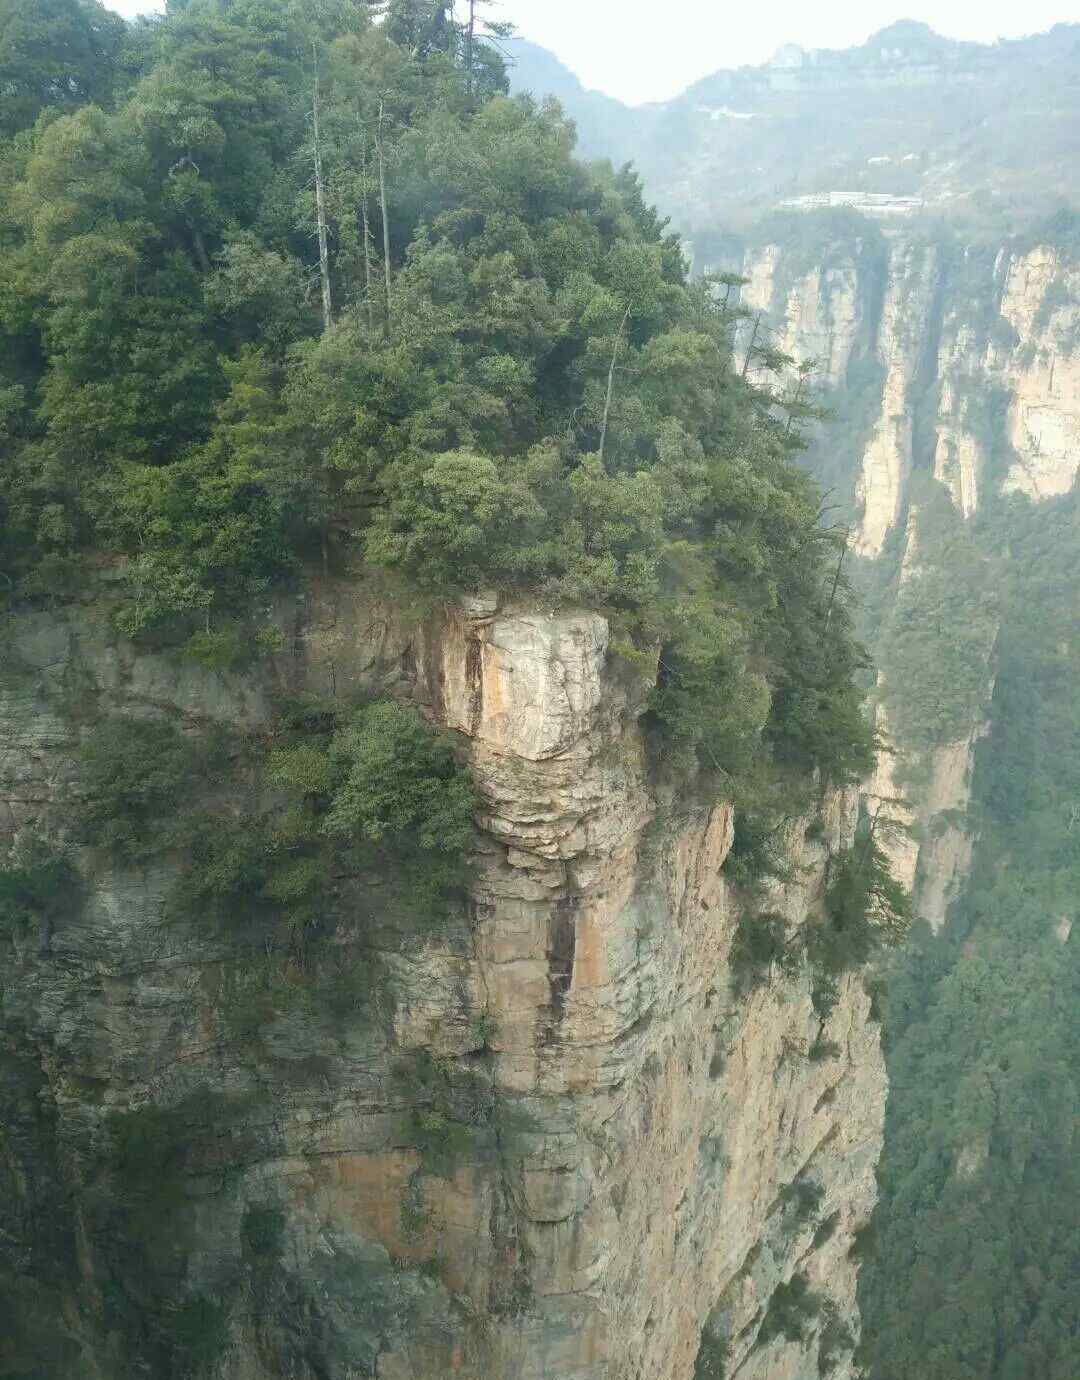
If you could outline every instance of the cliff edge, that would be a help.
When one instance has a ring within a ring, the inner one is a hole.
[[[5,975],[3,1231],[24,1265],[22,1307],[54,1321],[57,1375],[118,1376],[131,1321],[117,1307],[117,1281],[138,1298],[196,1372],[242,1380],[274,1376],[598,1380],[848,1376],[858,1334],[852,1242],[873,1208],[885,1089],[877,1026],[859,975],[842,978],[831,1014],[819,1015],[806,972],[739,968],[738,933],[749,904],[723,873],[733,831],[732,807],[658,806],[640,722],[649,677],[613,655],[605,617],[476,599],[468,607],[419,617],[341,581],[278,608],[287,643],[247,675],[208,671],[118,642],[93,606],[10,616],[2,704],[3,845],[13,856],[49,831],[73,784],[77,747],[95,716],[120,712],[201,733],[210,725],[258,738],[283,695],[394,696],[454,733],[480,799],[470,905],[438,928],[408,930],[342,876],[337,886],[339,965],[362,996],[329,1000],[317,982],[254,1026],[229,1015],[227,973],[251,974],[259,959],[167,905],[179,859],[119,867],[88,846],[77,853],[81,900],[51,917],[46,931],[17,933]],[[770,908],[796,929],[821,907],[827,860],[852,834],[851,800],[838,795],[790,828],[791,881],[771,883]],[[164,1138],[169,1200],[150,1211],[147,1182],[124,1186],[134,1153]],[[44,1241],[65,1264],[46,1269],[34,1254]]]

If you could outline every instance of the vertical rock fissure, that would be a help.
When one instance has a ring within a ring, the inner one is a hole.
[[[466,647],[466,683],[468,687],[469,703],[470,734],[475,737],[479,731],[483,712],[483,644],[479,636],[473,635],[468,637]]]
[[[565,897],[554,902],[551,916],[548,953],[550,996],[553,1030],[562,1020],[565,1010],[566,999],[572,984],[576,947],[577,898]]]
[[[925,331],[913,378],[911,397],[912,423],[912,469],[932,471],[938,444],[938,419],[940,407],[941,383],[939,364],[950,273],[949,256],[939,252],[932,260],[933,286],[929,295]],[[906,521],[906,505],[900,521]]]

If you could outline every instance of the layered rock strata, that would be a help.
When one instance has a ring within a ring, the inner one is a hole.
[[[1003,248],[996,256],[935,246],[911,230],[886,235],[884,262],[864,252],[858,240],[839,242],[822,251],[820,268],[807,273],[805,246],[772,243],[747,251],[743,303],[771,329],[773,342],[797,360],[816,359],[815,377],[854,443],[853,470],[834,502],[853,502],[852,550],[867,561],[891,562],[898,585],[919,571],[925,528],[911,491],[917,470],[927,471],[945,487],[958,513],[972,519],[991,491],[1023,494],[1038,504],[1071,492],[1080,469],[1080,271],[1073,256],[1050,244]],[[925,751],[895,740],[866,789],[870,809],[888,808],[900,826],[887,845],[899,875],[914,888],[917,911],[938,927],[971,862],[971,832],[966,817],[976,745],[985,727],[979,714],[956,740]],[[865,419],[865,374],[854,374],[859,361],[875,360],[882,381]],[[819,442],[824,453],[839,443],[830,427]],[[847,323],[838,335],[822,330],[822,321]],[[881,629],[867,629],[872,642]]]
[[[83,850],[84,904],[57,917],[50,933],[21,941],[4,983],[9,1041],[4,1092],[16,1227],[60,1201],[74,1268],[48,1287],[77,1374],[112,1376],[123,1350],[109,1323],[110,1263],[85,1227],[82,1197],[111,1111],[183,1108],[186,1149],[176,1168],[183,1234],[144,1242],[141,1269],[174,1281],[176,1300],[226,1300],[214,1375],[232,1380],[371,1375],[383,1380],[688,1380],[721,1350],[741,1380],[815,1380],[823,1335],[835,1377],[848,1377],[858,1332],[852,1240],[873,1206],[885,1089],[877,1028],[859,978],[844,979],[834,1011],[823,1022],[811,1002],[809,979],[764,972],[754,986],[738,982],[731,955],[746,905],[722,872],[734,828],[730,805],[659,812],[639,721],[648,685],[610,652],[608,624],[595,613],[498,606],[494,599],[419,621],[342,583],[277,611],[292,644],[248,677],[210,674],[119,645],[87,609],[12,618],[13,658],[1,688],[5,846],[17,856],[71,786],[86,706],[260,732],[281,692],[394,693],[456,732],[481,794],[471,912],[435,931],[399,932],[340,880],[343,953],[372,971],[371,993],[351,1011],[311,1004],[269,1017],[255,1038],[241,1038],[226,1018],[221,975],[232,955],[198,927],[171,920],[164,904],[178,861],[122,870]],[[820,906],[826,859],[851,833],[850,803],[836,798],[790,832],[794,879],[769,901],[798,927]],[[465,1136],[437,1156],[418,1138],[436,1077]],[[815,1301],[795,1342],[770,1322],[796,1275]],[[254,1227],[269,1211],[280,1232],[272,1264],[250,1267]]]
[[[860,554],[876,558],[890,532],[905,520],[911,466],[926,466],[949,488],[958,509],[967,517],[978,509],[980,486],[990,483],[1041,500],[1070,492],[1080,468],[1080,270],[1069,256],[1051,245],[1002,250],[993,261],[966,256],[945,262],[935,246],[899,233],[888,236],[883,284],[861,282],[862,275],[880,272],[879,261],[860,256],[857,245],[830,248],[819,270],[786,272],[784,247],[773,243],[747,252],[743,304],[764,314],[777,346],[800,360],[816,360],[816,378],[827,387],[844,387],[852,359],[874,357],[881,363],[884,378],[875,422],[855,481],[862,512],[855,543]],[[923,450],[913,455],[913,431],[923,432]],[[881,310],[872,313],[859,305],[881,300]]]

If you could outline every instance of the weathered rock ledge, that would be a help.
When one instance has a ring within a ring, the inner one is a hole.
[[[317,1011],[276,1021],[254,1055],[222,1026],[209,976],[221,962],[201,935],[162,922],[168,868],[88,871],[88,904],[57,927],[46,953],[25,944],[8,976],[8,1121],[24,1207],[51,1191],[72,1193],[80,1276],[61,1304],[86,1374],[112,1375],[110,1344],[98,1325],[103,1265],[78,1234],[80,1166],[109,1108],[176,1103],[198,1087],[251,1104],[249,1119],[222,1132],[209,1105],[184,1169],[195,1243],[183,1253],[184,1288],[209,1297],[243,1252],[241,1224],[250,1205],[274,1202],[285,1216],[278,1302],[231,1309],[228,1346],[213,1373],[228,1380],[375,1375],[381,1380],[691,1380],[703,1334],[731,1339],[726,1373],[748,1380],[816,1380],[822,1326],[841,1336],[829,1374],[846,1380],[858,1331],[852,1239],[873,1208],[885,1089],[878,1034],[861,981],[848,978],[826,1024],[815,1014],[806,980],[774,978],[740,996],[729,963],[741,905],[721,870],[733,838],[730,807],[657,819],[639,720],[647,687],[609,651],[607,622],[597,614],[475,603],[469,608],[414,621],[344,585],[325,587],[283,612],[295,640],[252,679],[203,673],[122,647],[81,611],[13,617],[9,632],[19,665],[0,687],[0,782],[7,844],[47,825],[50,800],[68,788],[81,704],[258,727],[275,689],[377,690],[407,697],[460,735],[481,793],[477,879],[469,923],[401,941],[373,926],[370,950],[381,974],[371,1010],[351,1021]],[[408,1130],[420,1094],[400,1068],[421,1054],[475,1081],[489,1109],[467,1155],[433,1173]],[[826,860],[852,827],[847,802],[835,799],[791,834],[797,881],[777,890],[773,905],[800,923],[819,903]],[[774,1290],[798,1272],[829,1302],[799,1342],[757,1339]],[[50,1153],[27,1099],[56,1119]],[[811,1211],[795,1211],[796,1185],[810,1185]]]

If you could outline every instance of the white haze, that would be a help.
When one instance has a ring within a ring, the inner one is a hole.
[[[1013,0],[938,0],[931,10],[907,16],[896,10],[897,0],[854,0],[809,6],[804,0],[774,0],[766,5],[729,6],[720,0],[667,0],[662,4],[648,4],[643,0],[501,0],[486,13],[515,23],[521,35],[551,50],[589,86],[631,103],[667,99],[718,68],[765,62],[780,45],[794,42],[806,47],[843,48],[861,44],[874,32],[902,17],[918,18],[948,37],[986,42],[1038,32],[1079,17],[1069,0],[1034,0],[1022,5]],[[128,17],[165,8],[152,0],[109,0],[110,7]]]

